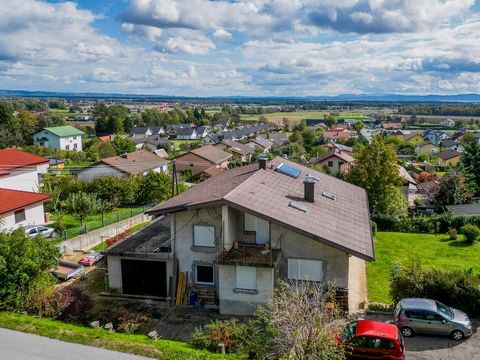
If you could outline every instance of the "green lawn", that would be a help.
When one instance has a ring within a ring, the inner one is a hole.
[[[58,113],[63,114],[71,112],[68,110],[70,109],[49,109],[50,112],[54,113]]]
[[[152,340],[143,335],[132,335],[116,333],[111,333],[102,329],[96,329],[65,323],[58,321],[9,312],[0,312],[0,327],[29,333],[69,342],[87,345],[159,359],[177,360],[186,359],[192,360],[197,359],[241,359],[241,357],[233,355],[223,355],[217,354],[204,350],[198,350],[194,348],[187,343],[183,342],[167,340]]]
[[[105,213],[102,221],[102,214],[100,213],[87,217],[83,225],[90,231],[97,229],[103,226],[127,219],[129,218],[143,213],[147,209],[141,206],[132,208],[122,207],[118,208],[113,211]],[[66,229],[67,238],[71,238],[80,234],[81,228],[80,222],[71,215],[67,213],[63,218],[63,222]],[[52,220],[57,221],[57,215],[52,213]]]
[[[459,236],[459,240],[454,241],[450,240],[448,235],[438,234],[440,235],[385,232],[378,232],[375,238],[375,248],[376,260],[367,265],[367,271],[369,300],[372,302],[390,303],[389,290],[390,276],[389,272],[392,261],[397,260],[403,262],[413,259],[417,259],[425,266],[444,270],[457,268],[466,269],[472,268],[475,272],[480,272],[480,243],[477,242],[471,245],[463,241],[462,236]]]

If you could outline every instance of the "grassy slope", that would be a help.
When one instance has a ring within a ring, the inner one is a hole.
[[[32,316],[19,314],[8,312],[0,312],[0,327],[39,335],[64,341],[98,347],[160,359],[178,360],[181,359],[240,359],[240,357],[233,355],[224,355],[216,354],[203,350],[196,350],[187,343],[167,340],[152,340],[145,336],[141,335],[132,335],[116,333],[111,333],[102,329],[93,329],[48,319],[36,318]]]
[[[389,274],[390,264],[395,260],[403,262],[413,259],[418,259],[425,266],[446,270],[455,268],[472,269],[477,272],[480,272],[480,243],[475,243],[470,245],[462,240],[451,241],[447,235],[418,234],[387,232],[380,232],[376,234],[375,245],[376,261],[368,264],[367,267],[369,300],[375,302],[381,302],[388,303],[391,301],[389,297]]]

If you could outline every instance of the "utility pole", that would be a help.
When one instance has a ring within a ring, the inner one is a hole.
[[[172,197],[176,196],[175,195],[175,191],[176,173],[176,161],[174,158],[172,161]],[[177,186],[177,194],[178,192],[178,184]]]

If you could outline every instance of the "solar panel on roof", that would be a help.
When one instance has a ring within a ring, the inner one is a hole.
[[[276,167],[275,171],[276,171],[291,177],[296,178],[301,174],[301,170],[289,165],[285,163],[282,163]]]

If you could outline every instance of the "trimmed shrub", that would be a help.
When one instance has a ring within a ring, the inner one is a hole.
[[[457,230],[454,228],[450,228],[452,229],[449,229],[448,233],[451,240],[457,240]]]
[[[473,243],[480,235],[480,230],[478,226],[471,224],[467,224],[461,228],[461,232],[469,243]]]
[[[435,269],[423,269],[419,262],[411,262],[404,264],[394,262],[391,267],[390,271],[391,275],[391,285],[390,294],[395,304],[403,298],[413,297],[428,298],[437,300],[445,304],[462,310],[474,317],[480,316],[480,278],[470,270],[455,270],[443,271]]]

